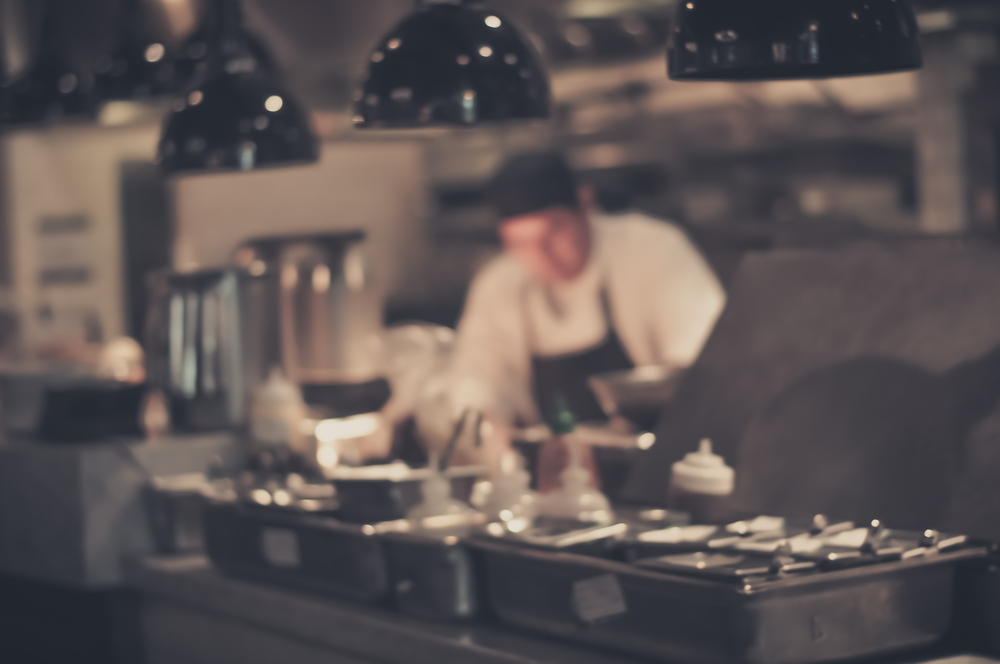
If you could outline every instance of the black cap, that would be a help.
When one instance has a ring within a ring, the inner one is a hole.
[[[488,199],[498,212],[501,220],[555,207],[579,208],[579,204],[576,178],[563,157],[555,152],[520,154],[509,159],[494,176],[487,189]]]

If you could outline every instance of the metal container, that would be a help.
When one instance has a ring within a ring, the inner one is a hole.
[[[38,427],[38,434],[41,439],[57,442],[83,442],[103,440],[116,437],[137,438],[144,436],[142,421],[142,407],[147,389],[146,384],[133,384],[97,379],[85,379],[63,384],[46,386],[42,411]]]
[[[3,430],[9,434],[16,436],[33,436],[39,433],[49,393],[80,386],[94,379],[83,366],[29,366],[9,367],[0,372],[0,408]]]
[[[167,395],[174,427],[188,432],[240,427],[246,424],[253,391],[277,365],[292,381],[300,383],[307,399],[328,407],[325,416],[340,417],[378,410],[390,396],[381,374],[382,298],[371,286],[359,245],[365,234],[356,232],[264,238],[249,241],[235,252],[235,266],[187,273],[164,271],[150,278],[151,302],[147,320],[147,351],[151,381]]]
[[[165,272],[154,274],[150,279],[151,301],[147,319],[147,359],[150,381],[167,395],[173,427],[182,431],[206,431],[240,427],[246,423],[252,389],[265,378],[271,366],[280,361],[279,340],[273,327],[255,325],[253,321],[266,315],[261,305],[268,300],[268,293],[278,290],[275,275],[254,275],[232,268],[206,270],[189,273]]]
[[[204,491],[209,485],[207,478],[203,472],[183,475],[164,477],[154,477],[146,488],[146,502],[151,532],[158,552],[171,554],[201,551],[204,547],[202,512],[205,500]]]
[[[632,422],[642,430],[649,430],[654,427],[665,405],[673,399],[681,382],[684,372],[679,370],[658,366],[642,366],[635,369],[598,374],[588,379],[588,384],[606,415],[611,418],[622,417]]]
[[[954,567],[957,562],[983,555],[980,548],[832,571],[739,578],[739,582],[657,571],[606,559],[528,547],[505,541],[476,538],[469,541],[483,555],[491,610],[505,623],[638,655],[702,664],[740,663],[773,664],[820,662],[873,655],[929,645],[943,637],[951,621]]]
[[[383,298],[374,286],[362,250],[365,234],[362,230],[308,235],[263,237],[249,240],[236,251],[234,259],[238,266],[249,273],[277,275],[280,290],[267,294],[269,299],[250,320],[255,325],[277,327],[281,342],[281,360],[289,379],[301,384],[307,394],[315,391],[322,394],[328,386],[361,385],[377,381],[384,376],[380,342],[383,312]],[[337,413],[341,417],[357,413]],[[377,410],[379,406],[361,412]]]
[[[410,509],[422,501],[422,483],[430,474],[429,468],[410,469],[403,464],[392,464],[385,466],[371,466],[355,468],[338,468],[332,477],[340,506],[339,513],[343,520],[360,523],[373,523],[405,519]],[[447,468],[444,475],[451,479],[453,498],[468,502],[477,478],[485,474],[485,468],[477,466]]]
[[[204,527],[206,550],[211,561],[225,573],[290,588],[372,602],[388,598],[391,590],[390,579],[383,542],[376,535],[396,528],[407,527],[407,523],[373,524],[349,524],[328,516],[318,516],[285,508],[269,508],[232,502],[208,500],[204,511]]]
[[[391,574],[396,608],[409,615],[423,619],[442,621],[456,621],[469,619],[478,615],[481,601],[479,588],[480,576],[473,554],[464,541],[474,523],[482,520],[482,514],[471,513],[452,517],[440,517],[426,521],[446,522],[444,526],[416,528],[406,531],[389,532],[381,537],[384,541]]]
[[[956,576],[956,608],[952,632],[947,643],[956,651],[986,653],[993,656],[1000,656],[1000,546],[991,545],[992,554],[984,559],[969,561],[958,568]]]

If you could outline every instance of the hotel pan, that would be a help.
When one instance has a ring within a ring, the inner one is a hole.
[[[736,582],[656,571],[625,563],[480,537],[469,541],[484,559],[487,592],[493,613],[505,623],[588,644],[598,645],[637,655],[696,664],[801,664],[875,655],[929,645],[940,639],[951,623],[954,563],[983,555],[983,549],[968,549],[912,559],[832,571],[758,577]]]
[[[264,507],[233,502],[208,500],[203,514],[206,551],[212,562],[225,573],[291,588],[356,600],[377,601],[388,598],[391,588],[384,545],[376,535],[401,524],[362,524],[346,523],[328,515],[317,515],[284,508]]]

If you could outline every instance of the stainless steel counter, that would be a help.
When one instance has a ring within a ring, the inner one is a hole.
[[[102,443],[61,444],[6,440],[0,443],[0,574],[80,588],[112,588],[120,582],[120,558],[150,553],[156,550],[150,533],[142,492],[150,477],[205,471],[214,457],[219,457],[227,468],[237,466],[240,447],[229,433],[166,437],[156,441],[122,441]]]
[[[125,565],[125,579],[143,598],[142,626],[148,664],[262,664],[283,661],[299,664],[375,664],[474,664],[638,664],[645,661],[579,647],[490,624],[452,625],[423,622],[407,618],[388,609],[295,593],[226,577],[214,570],[203,556],[137,558]],[[966,656],[935,660],[935,664],[984,664],[997,661]]]

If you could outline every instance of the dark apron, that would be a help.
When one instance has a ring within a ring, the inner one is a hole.
[[[587,379],[596,374],[634,368],[634,364],[628,355],[615,330],[606,291],[601,289],[601,304],[608,331],[606,338],[597,345],[585,350],[554,356],[532,356],[532,385],[535,402],[543,419],[548,419],[554,411],[557,397],[562,396],[578,421],[603,421],[607,418],[587,384]],[[529,344],[533,338],[529,320]]]

